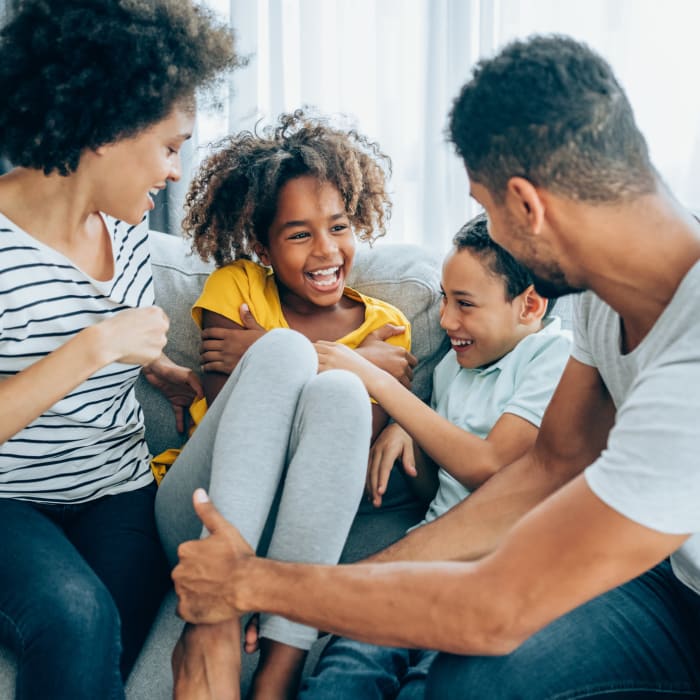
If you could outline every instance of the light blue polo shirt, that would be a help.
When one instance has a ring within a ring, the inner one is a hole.
[[[486,438],[503,413],[510,413],[521,417],[539,428],[542,417],[557,385],[569,357],[571,345],[569,334],[561,329],[561,322],[557,317],[546,318],[542,330],[525,337],[513,350],[488,367],[472,369],[463,368],[458,364],[455,352],[450,351],[434,369],[431,407],[452,423],[482,438]],[[469,495],[470,491],[442,468],[439,471],[439,486],[435,497],[428,508],[424,523],[434,520]]]

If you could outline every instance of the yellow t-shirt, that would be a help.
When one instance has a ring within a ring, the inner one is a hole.
[[[266,330],[289,327],[283,313],[275,278],[272,270],[249,260],[238,260],[213,272],[206,281],[202,292],[192,309],[192,316],[201,329],[202,309],[218,313],[241,325],[240,307],[243,303],[247,304],[256,322]],[[353,349],[360,345],[369,334],[387,323],[406,327],[405,333],[389,338],[386,342],[410,350],[410,324],[402,312],[388,303],[361,294],[347,286],[344,295],[365,305],[365,319],[361,326],[337,341]]]
[[[193,306],[191,315],[201,329],[203,308],[217,313],[241,325],[240,308],[243,303],[247,304],[256,322],[266,330],[289,327],[283,313],[276,282],[272,270],[250,260],[238,260],[213,272],[206,281],[201,294]],[[369,334],[388,323],[405,327],[405,333],[388,338],[386,342],[410,350],[411,340],[410,324],[402,312],[386,302],[363,295],[345,286],[344,295],[365,305],[365,317],[361,326],[337,341],[353,349],[359,346]],[[179,454],[181,450],[172,448],[154,457],[151,463],[151,468],[159,484],[168,468]],[[193,430],[203,417],[207,407],[205,398],[195,401],[190,408]]]

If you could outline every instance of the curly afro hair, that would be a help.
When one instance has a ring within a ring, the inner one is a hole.
[[[135,134],[166,117],[177,104],[192,101],[198,89],[209,86],[221,72],[237,65],[231,32],[206,9],[185,0],[24,0],[12,20],[0,30],[0,94],[4,95],[0,115],[0,155],[6,156],[13,164],[66,175],[75,170],[84,150],[98,147]]]
[[[390,160],[375,143],[353,130],[345,131],[331,127],[325,119],[298,110],[293,113],[280,115],[277,126],[266,127],[261,133],[245,131],[218,142],[212,155],[203,161],[190,186],[186,199],[183,229],[193,240],[193,247],[204,260],[214,259],[219,267],[236,259],[253,257],[255,244],[267,245],[269,228],[274,218],[280,189],[291,179],[309,175],[335,186],[341,195],[354,232],[359,239],[371,242],[385,234],[385,223],[390,216],[391,206],[385,187],[391,168]]]

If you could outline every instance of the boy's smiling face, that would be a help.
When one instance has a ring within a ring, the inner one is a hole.
[[[443,294],[440,312],[440,324],[449,337],[459,365],[466,368],[477,368],[492,364],[512,350],[521,339],[533,331],[532,324],[523,322],[524,303],[523,296],[527,294],[527,290],[511,301],[507,301],[505,280],[491,271],[482,257],[468,248],[451,251],[443,263],[442,274],[442,286]]]

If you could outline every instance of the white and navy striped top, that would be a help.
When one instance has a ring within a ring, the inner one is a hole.
[[[115,363],[101,369],[20,432],[0,446],[0,497],[20,498],[37,502],[77,503],[146,486],[152,479],[144,435],[143,414],[134,394],[134,384],[140,370],[139,366]],[[154,299],[146,224],[131,226],[107,217],[103,217],[110,233],[115,266],[113,279],[107,281],[95,280],[79,269],[60,253],[38,241],[0,214],[0,382],[50,353],[83,329],[128,308],[153,305]]]

